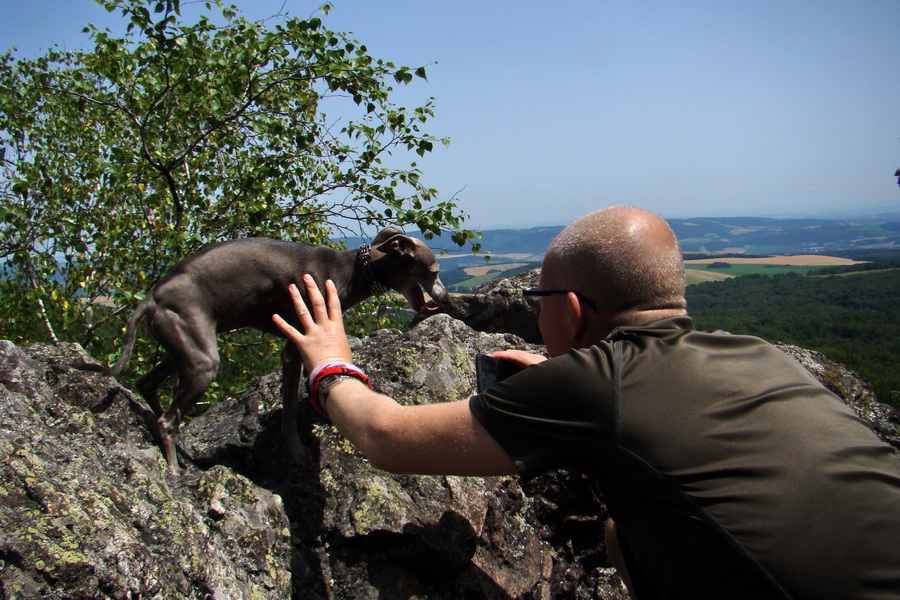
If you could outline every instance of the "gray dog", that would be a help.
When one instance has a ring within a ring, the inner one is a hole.
[[[171,472],[178,473],[176,437],[184,414],[199,400],[215,378],[219,364],[216,334],[248,327],[281,336],[271,317],[277,313],[300,329],[287,289],[294,282],[302,291],[301,276],[309,272],[321,287],[328,278],[334,280],[344,310],[371,296],[393,289],[400,292],[416,312],[436,309],[433,303],[426,304],[422,288],[441,306],[450,300],[438,276],[439,266],[434,254],[424,243],[387,227],[374,238],[372,246],[339,252],[325,246],[256,238],[239,239],[212,245],[183,260],[161,279],[135,310],[128,324],[122,355],[112,367],[85,363],[78,367],[116,376],[131,356],[138,322],[144,317],[151,335],[166,349],[163,360],[139,379],[135,385],[158,417],[153,430],[163,450]],[[291,457],[301,465],[308,460],[308,450],[301,445],[296,426],[303,364],[295,345],[286,343],[282,353],[283,430]],[[178,374],[178,384],[169,408],[163,412],[157,388],[172,374]]]

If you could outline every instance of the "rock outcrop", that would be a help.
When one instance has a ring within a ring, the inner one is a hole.
[[[0,340],[0,583],[0,597],[14,598],[287,598],[291,584],[289,529],[281,498],[230,469],[218,465],[182,479],[167,476],[146,424],[147,411],[130,393],[112,380],[103,381],[66,366],[84,356],[76,346],[18,348]]]
[[[151,414],[138,398],[114,379],[68,367],[86,357],[77,345],[18,347],[0,343],[0,598],[372,599],[427,598],[549,599],[626,598],[624,590],[608,563],[602,542],[605,510],[592,480],[563,470],[532,480],[394,475],[373,469],[333,427],[308,410],[299,424],[302,439],[312,450],[316,463],[302,468],[290,462],[280,431],[280,373],[255,379],[241,398],[223,400],[184,426],[180,446],[192,466],[185,477],[172,477],[147,428]],[[406,404],[449,401],[467,397],[474,389],[473,353],[512,347],[542,350],[509,333],[480,333],[448,315],[436,315],[406,332],[384,329],[363,340],[352,340],[355,361],[367,371],[376,388]],[[785,348],[841,395],[895,448],[900,448],[896,412],[876,402],[865,382],[814,352]]]
[[[487,332],[512,333],[531,343],[542,343],[537,321],[539,303],[537,299],[523,297],[521,289],[538,288],[540,276],[540,269],[536,269],[508,278],[502,278],[489,281],[483,284],[471,294],[454,296],[453,306],[448,309],[447,313],[478,331]]]
[[[149,434],[150,413],[140,400],[115,380],[68,367],[86,357],[77,345],[18,347],[2,341],[0,351],[0,452],[3,458],[0,487],[0,598],[381,598],[625,598],[619,580],[608,566],[602,543],[604,510],[593,483],[578,474],[559,472],[524,484],[515,478],[472,478],[393,475],[375,470],[328,424],[308,410],[299,425],[302,437],[317,458],[316,464],[301,469],[289,460],[280,431],[280,373],[257,378],[240,399],[226,399],[184,425],[180,446],[193,465],[185,477],[168,476],[165,462]],[[541,350],[512,335],[478,333],[446,315],[437,315],[408,332],[384,329],[363,341],[353,340],[355,360],[368,371],[376,387],[404,403],[441,402],[470,396],[474,388],[473,354],[508,347]]]

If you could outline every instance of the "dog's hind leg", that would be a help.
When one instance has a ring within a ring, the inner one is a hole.
[[[297,465],[305,466],[310,463],[311,459],[309,450],[303,446],[300,440],[297,428],[299,409],[300,388],[303,375],[303,369],[302,360],[298,350],[292,343],[288,342],[282,351],[282,394],[283,402],[282,431],[291,457]]]
[[[178,464],[176,446],[178,433],[183,416],[200,400],[215,378],[219,364],[219,359],[215,328],[209,319],[183,317],[172,312],[158,313],[153,317],[153,334],[167,350],[166,359],[145,376],[147,389],[162,381],[169,370],[174,368],[178,374],[178,383],[170,405],[156,421],[155,433],[162,448],[171,472],[175,474],[181,473]]]
[[[163,413],[161,402],[158,390],[167,377],[176,374],[176,369],[174,363],[167,354],[162,361],[137,380],[136,385],[140,393],[157,417],[160,417]]]
[[[158,419],[156,423],[156,433],[164,452],[170,470],[174,475],[182,472],[178,466],[176,445],[177,437],[184,415],[200,400],[215,378],[218,366],[218,355],[213,355],[214,359],[201,364],[193,363],[189,369],[179,369],[179,382],[170,406]]]

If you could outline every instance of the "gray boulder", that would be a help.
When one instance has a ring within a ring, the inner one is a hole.
[[[230,469],[217,466],[181,479],[167,478],[160,454],[149,435],[146,424],[147,410],[125,389],[112,380],[103,381],[67,367],[73,360],[86,358],[75,345],[18,347],[0,340],[0,595],[4,598],[261,598],[284,599],[288,594],[291,573],[285,568],[290,554],[289,527],[280,498]]]
[[[560,472],[526,483],[508,477],[484,478],[404,476],[374,470],[333,427],[308,410],[299,425],[305,443],[313,449],[315,464],[303,469],[289,461],[280,431],[280,373],[256,379],[241,398],[224,400],[185,425],[180,446],[192,465],[186,477],[172,477],[149,433],[150,412],[135,396],[113,379],[67,367],[87,357],[75,345],[18,347],[0,343],[0,448],[4,459],[0,479],[0,597],[89,598],[454,598],[625,598],[622,586],[607,562],[602,543],[604,511],[593,482],[577,474]],[[354,344],[355,360],[368,372],[376,387],[405,403],[440,402],[467,397],[474,389],[473,353],[511,347],[540,350],[509,334],[483,334],[441,314],[407,332],[384,330]]]
[[[458,295],[453,297],[453,305],[446,310],[448,314],[462,321],[477,331],[515,334],[530,343],[543,343],[537,324],[539,304],[537,299],[522,297],[521,289],[538,288],[541,269],[535,269],[512,277],[492,280],[483,284],[472,294]]]
[[[280,433],[279,374],[259,378],[241,399],[219,403],[185,427],[182,445],[201,468],[224,464],[282,497],[297,550],[292,565],[295,598],[626,598],[620,582],[607,563],[602,538],[605,510],[592,483],[579,475],[561,472],[523,485],[515,477],[477,478],[396,475],[376,470],[338,433],[310,410],[303,414],[300,433],[319,459],[312,469],[299,468],[288,460]],[[381,330],[364,340],[351,340],[355,362],[367,372],[375,388],[405,405],[466,399],[474,392],[474,354],[512,347],[541,352],[514,335],[479,333],[445,314],[429,318],[410,331]]]

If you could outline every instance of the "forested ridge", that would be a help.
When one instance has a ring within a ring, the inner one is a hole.
[[[721,329],[732,333],[756,335],[769,341],[794,344],[823,352],[831,359],[844,364],[872,382],[879,400],[900,408],[900,268],[843,274],[803,276],[796,274],[770,276],[754,275],[689,286],[687,290],[688,307],[698,329],[709,330]]]

